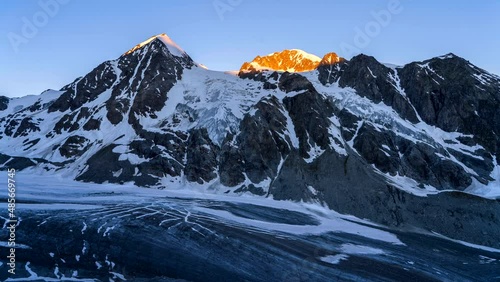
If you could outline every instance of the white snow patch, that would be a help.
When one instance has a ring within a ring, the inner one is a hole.
[[[112,173],[113,177],[117,177],[116,178],[120,176],[122,174],[123,170],[121,167],[119,170]]]
[[[318,195],[318,191],[312,186],[307,186],[308,190],[315,196]]]
[[[286,126],[290,140],[291,144],[290,148],[297,148],[298,150],[300,143],[298,137],[297,137],[294,124],[290,116],[286,110],[281,112],[283,113],[283,114],[286,118],[287,122]]]
[[[87,225],[84,221],[83,224],[83,228],[81,229],[81,233],[84,234],[84,233],[87,229]]]
[[[371,69],[367,66],[367,68],[373,78],[377,78],[378,77],[374,75]]]
[[[88,242],[84,240],[83,243],[82,251],[82,255],[84,255],[88,252],[87,251]],[[78,260],[79,258],[81,256],[78,256]]]
[[[331,264],[338,264],[343,260],[347,260],[349,256],[345,254],[338,254],[336,255],[331,255],[323,257],[320,258],[321,261]]]
[[[25,265],[25,270],[30,274],[29,278],[37,278],[38,276],[34,271],[33,272],[29,266],[30,264],[29,260]]]
[[[113,279],[117,279],[117,278],[123,281],[126,281],[127,280],[124,275],[116,272],[108,272],[113,275]]]
[[[344,220],[335,216],[326,218],[317,218],[322,221],[320,225],[293,225],[270,222],[266,222],[258,220],[250,219],[237,216],[227,211],[217,210],[201,207],[194,208],[199,211],[223,218],[228,221],[254,227],[263,231],[267,230],[269,232],[274,234],[276,231],[293,234],[320,234],[326,232],[339,232],[358,235],[376,240],[387,242],[398,245],[404,245],[394,234]]]
[[[55,266],[54,272],[53,272],[55,276],[59,279],[61,278],[61,277],[58,266]]]
[[[500,166],[497,162],[496,158],[493,155],[493,164],[494,166],[490,176],[493,180],[486,184],[481,183],[474,178],[472,180],[472,184],[463,192],[465,192],[483,197],[493,199],[500,199]]]
[[[31,249],[31,247],[27,245],[18,243],[15,243],[15,246],[11,246],[10,247],[9,242],[5,241],[0,241],[0,247],[12,248],[21,249]]]
[[[113,227],[107,227],[103,235],[103,237],[105,237],[109,235],[109,232],[115,229],[115,226],[111,226]]]
[[[402,89],[400,78],[398,74],[397,68],[393,68],[394,74],[390,72],[389,73],[389,77],[394,83],[393,85],[400,94],[404,97],[406,97],[406,94],[403,88]]]
[[[490,247],[480,245],[467,242],[459,240],[452,239],[436,232],[432,231],[433,234],[438,237],[444,239],[457,243],[461,244],[468,247],[478,249],[489,252],[496,253],[500,253],[500,249],[498,249]]]
[[[347,254],[356,255],[379,255],[384,254],[384,251],[383,251],[379,249],[366,246],[350,244],[343,244],[341,247],[342,252]]]

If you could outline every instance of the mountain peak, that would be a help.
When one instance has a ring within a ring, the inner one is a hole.
[[[295,72],[302,72],[314,70],[318,65],[321,60],[321,58],[298,49],[287,49],[280,52],[275,52],[262,57],[260,56],[255,57],[252,62],[245,62],[240,69],[240,71],[269,70]]]
[[[240,71],[249,71],[268,70],[294,72],[305,72],[314,70],[321,65],[331,65],[343,61],[344,59],[340,57],[335,53],[328,53],[322,58],[320,58],[315,55],[311,54],[299,49],[287,49],[280,52],[275,52],[262,57],[260,56],[255,57],[253,61],[244,63],[240,69]]]
[[[448,59],[457,58],[461,58],[453,53],[449,53],[447,54],[446,54],[442,56],[436,57],[439,59]]]
[[[341,57],[339,57],[336,53],[332,52],[325,54],[324,56],[321,61],[320,60],[319,66],[329,65],[333,65],[337,63],[339,63],[345,61],[345,59]]]
[[[123,56],[130,54],[139,49],[147,45],[156,40],[158,40],[162,42],[168,49],[172,55],[176,56],[181,57],[186,54],[183,49],[173,41],[169,36],[164,33],[156,35],[155,35],[142,42],[138,44],[128,51],[123,54]]]

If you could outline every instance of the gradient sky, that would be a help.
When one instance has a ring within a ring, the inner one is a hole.
[[[359,52],[374,56],[381,62],[403,64],[452,52],[493,73],[500,74],[500,1],[464,1],[400,0],[402,11],[391,15],[391,22],[377,30],[373,13],[387,9],[388,5],[392,0],[296,0],[152,0],[138,1],[58,0],[66,3],[58,5],[57,11],[44,18],[44,11],[39,3],[52,3],[57,0],[0,0],[0,94],[12,97],[39,93],[48,88],[58,89],[90,71],[103,61],[116,58],[138,43],[155,34],[166,33],[196,61],[216,70],[234,70],[239,68],[243,62],[251,60],[256,56],[292,48],[301,49],[320,57],[329,52],[336,52],[341,56],[349,58]],[[368,41],[356,44],[357,29],[364,30],[367,26],[372,28]],[[36,33],[25,28],[25,20],[36,24]],[[362,47],[354,50],[345,46]]]

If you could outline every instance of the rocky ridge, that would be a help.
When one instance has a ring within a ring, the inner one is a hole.
[[[322,58],[321,58],[298,49],[292,49],[290,50],[286,50],[269,54],[265,56],[257,56],[250,62],[246,62],[240,67],[240,72],[255,71],[272,70],[270,71],[307,72],[312,71],[318,68],[319,66],[330,65],[346,60],[340,57],[335,53],[328,53]]]

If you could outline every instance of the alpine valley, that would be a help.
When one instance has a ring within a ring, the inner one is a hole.
[[[0,97],[0,170],[16,169],[16,274],[8,277],[8,240],[0,240],[0,281],[315,281],[470,280],[491,281],[500,279],[500,78],[453,54],[400,66],[385,64],[363,54],[347,60],[332,52],[321,58],[296,49],[273,53],[242,64],[240,71],[226,72],[211,71],[194,60],[165,34],[144,41],[114,60],[107,61],[59,90],[48,90],[39,95],[16,98]],[[9,237],[6,193],[2,194],[0,215],[6,221],[0,232],[1,239]]]

